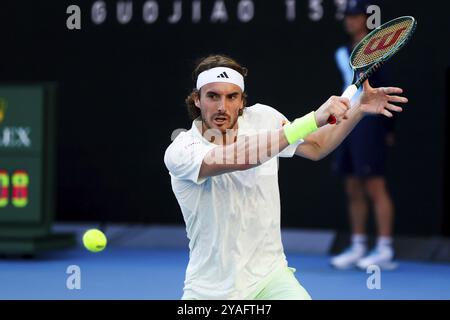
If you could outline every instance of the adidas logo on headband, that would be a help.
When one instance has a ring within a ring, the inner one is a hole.
[[[229,78],[229,77],[226,72],[224,72],[220,74],[216,77],[219,78]]]
[[[244,77],[240,73],[233,69],[225,67],[217,67],[205,71],[199,74],[197,80],[196,87],[198,91],[199,89],[205,85],[210,83],[221,82],[231,83],[236,85],[240,87],[243,92],[245,89],[244,81]]]

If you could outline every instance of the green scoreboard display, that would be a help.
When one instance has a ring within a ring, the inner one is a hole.
[[[51,229],[55,212],[55,179],[54,175],[55,167],[54,155],[55,137],[55,102],[56,86],[49,84],[35,84],[31,85],[0,85],[0,254],[33,254],[43,250],[71,246],[74,242],[74,236],[65,234],[52,234]]]

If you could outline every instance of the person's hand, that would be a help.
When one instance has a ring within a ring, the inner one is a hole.
[[[407,103],[408,99],[404,97],[398,96],[398,95],[403,93],[403,89],[394,87],[374,88],[371,87],[368,80],[366,80],[363,85],[363,92],[360,98],[360,109],[366,114],[381,114],[389,118],[393,117],[392,112],[401,112],[404,110],[402,108],[391,103]]]
[[[315,113],[316,123],[318,127],[322,127],[328,123],[328,119],[332,114],[336,119],[338,124],[344,119],[348,119],[346,112],[350,109],[350,100],[346,98],[335,96],[331,96]]]

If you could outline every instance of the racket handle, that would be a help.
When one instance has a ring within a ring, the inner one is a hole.
[[[344,92],[341,96],[342,97],[348,98],[350,100],[352,99],[358,90],[358,87],[355,85],[350,85]],[[336,119],[333,115],[330,115],[327,121],[329,125],[330,124],[336,124],[337,120]]]
[[[352,99],[358,90],[358,87],[355,85],[350,85],[344,92],[341,97],[348,98],[350,100]]]

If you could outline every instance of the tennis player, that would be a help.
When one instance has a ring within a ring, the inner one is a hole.
[[[370,114],[381,114],[392,118],[392,112],[401,112],[402,108],[391,103],[406,103],[407,99],[397,95],[403,93],[400,88],[372,88],[367,81],[360,97],[351,107],[349,99],[332,96],[321,107],[291,122],[275,108],[260,104],[246,107],[245,79],[248,70],[230,58],[222,55],[213,55],[200,60],[193,73],[195,88],[186,100],[188,110],[193,120],[191,129],[178,135],[166,151],[164,160],[171,177],[172,188],[182,211],[189,240],[190,256],[185,278],[183,299],[260,299],[265,300],[312,299],[294,276],[295,269],[289,267],[282,245],[280,227],[280,200],[278,182],[278,157],[291,157],[295,155],[316,161],[322,159],[335,149],[364,116]],[[307,181],[295,181],[290,187],[301,189],[307,187]],[[330,114],[337,118],[337,125],[326,124]]]

